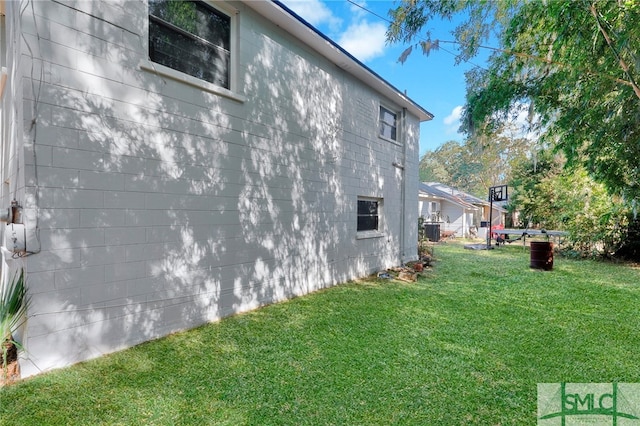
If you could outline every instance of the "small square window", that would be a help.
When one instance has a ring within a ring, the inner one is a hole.
[[[397,141],[397,114],[386,108],[380,105],[379,122],[379,128],[380,136],[393,141]]]
[[[358,199],[357,212],[357,232],[368,231],[380,231],[380,200],[370,199]]]
[[[231,30],[232,20],[229,16],[201,1],[149,0],[149,60],[227,89],[230,89],[231,61]]]

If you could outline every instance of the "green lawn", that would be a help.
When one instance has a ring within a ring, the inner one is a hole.
[[[536,384],[543,382],[640,382],[640,315],[640,269],[590,261],[570,261],[556,257],[553,272],[530,270],[528,252],[518,245],[489,251],[466,251],[458,244],[437,245],[435,270],[417,284],[382,281],[350,283],[222,321],[63,370],[41,375],[0,391],[0,424],[40,425],[55,424],[104,424],[353,425],[428,424],[529,425],[536,423]]]

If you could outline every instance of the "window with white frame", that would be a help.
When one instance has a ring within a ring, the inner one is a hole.
[[[381,219],[380,221],[382,203],[382,199],[373,198],[359,197],[357,201],[357,232],[376,231],[381,231]]]
[[[397,141],[397,114],[391,110],[381,105],[379,115],[379,133],[381,137],[394,141]]]
[[[149,0],[149,56],[151,61],[184,73],[230,90],[231,68],[231,32],[232,20],[230,16],[202,1]]]

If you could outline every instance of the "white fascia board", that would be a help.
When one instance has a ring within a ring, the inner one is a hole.
[[[448,203],[459,207],[466,210],[477,210],[477,208],[471,205],[464,202],[446,198],[438,198],[434,196],[429,197],[432,198],[439,200],[442,203]]]
[[[271,22],[285,30],[293,36],[313,49],[336,65],[381,94],[418,117],[421,122],[430,120],[435,116],[406,96],[330,39],[301,18],[280,2],[268,0],[248,0],[243,3]]]
[[[450,201],[442,197],[431,194],[427,192],[421,191],[419,191],[419,197],[432,199],[434,200],[443,201]]]

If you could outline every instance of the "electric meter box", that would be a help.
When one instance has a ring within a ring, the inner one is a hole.
[[[4,238],[5,247],[10,251],[16,253],[22,253],[26,252],[26,228],[24,224],[11,223],[6,225],[5,229]]]

